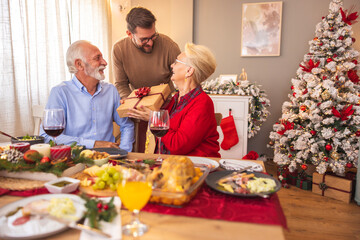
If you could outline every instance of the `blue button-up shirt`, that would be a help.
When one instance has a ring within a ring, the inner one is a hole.
[[[93,148],[95,140],[115,142],[115,138],[113,135],[113,120],[120,126],[121,136],[120,148],[130,152],[134,141],[134,123],[128,118],[120,118],[116,110],[120,104],[120,98],[116,89],[112,84],[102,81],[99,82],[97,89],[94,95],[89,94],[85,86],[74,76],[71,81],[65,81],[58,85],[52,88],[46,107],[46,109],[56,108],[60,108],[64,109],[66,122],[65,130],[61,135],[56,138],[56,143],[69,145],[74,142],[87,148]],[[49,142],[52,138],[45,133],[41,126],[40,135],[45,137],[45,141]]]

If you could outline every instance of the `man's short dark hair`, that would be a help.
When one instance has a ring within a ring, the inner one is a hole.
[[[127,25],[128,30],[132,33],[136,33],[135,32],[136,27],[145,28],[145,29],[149,29],[152,27],[156,20],[155,16],[147,9],[142,7],[133,7],[129,12],[126,17]]]

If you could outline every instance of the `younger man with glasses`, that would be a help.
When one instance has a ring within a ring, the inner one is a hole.
[[[177,44],[166,35],[157,33],[155,26],[156,18],[149,10],[141,7],[133,7],[127,15],[126,19],[127,23],[127,36],[114,44],[112,52],[113,66],[113,71],[115,79],[115,85],[120,95],[121,99],[126,99],[133,89],[158,85],[162,83],[169,83],[170,87],[174,89],[171,79],[172,72],[170,66],[181,52]],[[140,153],[144,151],[145,137],[147,123],[141,122],[139,128],[140,141],[139,148]]]

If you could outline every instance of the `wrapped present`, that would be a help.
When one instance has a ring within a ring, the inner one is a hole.
[[[289,187],[288,182],[288,180],[289,170],[287,165],[280,165],[282,166],[278,166],[277,170],[277,174],[278,178],[281,183],[282,187],[287,188]]]
[[[150,88],[146,87],[134,90],[130,95],[126,98],[124,103],[118,107],[117,111],[120,117],[127,117],[128,109],[133,108],[137,108],[142,105],[151,109],[152,110],[159,110],[171,92],[170,86],[167,84],[160,85],[154,86]]]
[[[300,179],[298,178],[296,181],[296,187],[306,190],[311,190],[312,188],[312,182],[308,180]]]
[[[288,183],[295,186],[298,178],[298,171],[296,170],[293,172],[289,172],[288,177]]]
[[[313,175],[313,183],[312,192],[324,196],[332,198],[348,203],[350,202],[352,193],[352,189],[353,181],[351,180],[327,174],[319,174],[315,172]]]

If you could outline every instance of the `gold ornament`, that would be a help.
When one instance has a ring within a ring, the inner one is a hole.
[[[247,73],[246,73],[244,68],[242,68],[242,73],[240,75],[238,80],[240,81],[247,80]]]
[[[322,99],[325,101],[329,99],[331,95],[330,94],[328,91],[329,90],[324,90],[321,95]]]
[[[332,152],[331,152],[330,156],[332,156],[330,157],[336,161],[339,160],[340,156],[338,152],[334,151]]]

